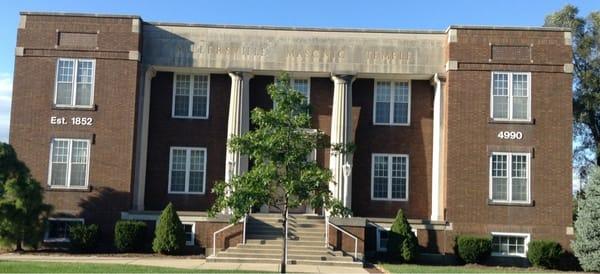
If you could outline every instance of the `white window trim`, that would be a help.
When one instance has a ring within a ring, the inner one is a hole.
[[[43,242],[51,243],[53,242],[57,243],[64,242],[70,242],[70,238],[48,238],[49,236],[49,223],[48,225],[45,229]],[[51,217],[47,219],[49,220],[47,221],[62,221],[77,222],[81,222],[81,224],[85,224],[85,220],[82,218],[55,218]]]
[[[205,194],[206,190],[206,175],[207,165],[206,167],[207,161],[207,152],[206,148],[202,147],[180,147],[172,146],[170,149],[169,158],[168,193],[171,194]],[[203,191],[199,192],[192,192],[188,191],[189,189],[189,179],[191,160],[191,152],[192,150],[204,151],[204,161],[203,168],[204,166],[203,175]],[[186,150],[186,161],[185,182],[184,191],[171,191],[172,169],[172,160],[173,151],[177,149],[178,150]]]
[[[492,152],[489,157],[489,200],[495,203],[527,204],[531,203],[531,153],[509,152]],[[519,155],[526,156],[527,160],[527,201],[512,201],[512,155]],[[507,155],[507,200],[493,200],[493,181],[492,172],[493,164],[492,166],[493,155]]]
[[[182,222],[183,225],[191,225],[192,227],[192,232],[193,238],[191,242],[189,240],[187,237],[187,233],[186,236],[186,246],[194,246],[195,244],[196,231],[195,229],[196,223],[194,222]]]
[[[373,153],[371,161],[371,200],[384,201],[408,201],[409,197],[409,182],[410,160],[408,154],[391,154]],[[403,199],[399,198],[391,198],[392,192],[392,181],[391,183],[392,178],[391,174],[392,168],[392,164],[391,157],[402,157],[406,158],[406,198]],[[380,156],[388,157],[388,185],[387,183],[388,189],[388,198],[374,198],[374,175],[375,167],[374,169],[375,157]]]
[[[494,121],[501,121],[524,122],[532,122],[531,113],[531,102],[532,98],[531,83],[532,83],[531,72],[513,72],[495,71],[491,73],[490,86],[490,118]],[[527,88],[528,95],[527,108],[527,119],[516,119],[512,118],[513,114],[513,84],[513,75],[527,75],[528,79]],[[494,96],[493,94],[494,90],[494,74],[508,74],[508,118],[494,118],[494,106],[493,102]]]
[[[48,169],[48,179],[47,183],[50,188],[55,189],[87,189],[89,185],[89,173],[91,162],[90,163],[91,155],[91,141],[88,139],[64,138],[52,138],[50,144],[50,151]],[[63,186],[55,186],[51,184],[52,178],[52,155],[54,142],[55,140],[60,141],[69,141],[68,147],[69,151],[68,152],[67,168],[66,177],[66,184]],[[83,141],[87,142],[87,159],[85,185],[81,186],[71,186],[71,176],[72,152],[72,145],[73,141]]]
[[[86,59],[64,58],[59,58],[56,62],[55,82],[54,93],[54,97],[53,102],[56,107],[73,108],[93,108],[94,104],[95,77],[96,60],[92,59]],[[76,99],[77,77],[77,70],[79,61],[92,62],[92,78],[90,96],[90,105],[76,105]],[[71,92],[72,96],[71,100],[71,104],[56,104],[57,97],[58,79],[59,67],[60,61],[73,61],[74,64],[72,76],[72,83]]]
[[[210,74],[186,73],[179,73],[173,72],[172,95],[172,118],[183,119],[208,119],[210,111],[210,101],[211,79]],[[193,96],[194,76],[207,76],[207,103],[206,108],[207,108],[205,116],[192,116],[193,110]],[[176,87],[177,79],[176,81],[178,75],[190,75],[190,81],[188,101],[189,106],[188,107],[188,115],[184,116],[180,115],[175,115],[175,107]]]
[[[373,109],[372,107],[373,117],[373,124],[376,125],[401,126],[410,126],[411,122],[412,100],[412,80],[381,80],[375,80],[374,82]],[[390,94],[390,112],[389,123],[382,123],[376,122],[376,115],[377,93],[378,95],[377,84],[380,82],[391,82],[391,89],[393,93],[394,87],[396,82],[408,82],[408,104],[407,123],[394,123],[393,114],[394,116],[394,98],[393,94]]]
[[[524,253],[522,254],[506,254],[502,253],[494,252],[491,253],[492,256],[501,257],[526,257],[528,250],[528,245],[531,239],[531,234],[527,233],[518,233],[498,232],[492,232],[491,235],[494,236],[506,236],[519,237],[523,237],[524,239]]]

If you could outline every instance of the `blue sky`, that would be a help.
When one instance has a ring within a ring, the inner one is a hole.
[[[368,28],[401,29],[444,29],[451,24],[478,25],[541,26],[546,15],[561,8],[569,2],[580,8],[580,13],[586,15],[591,11],[600,9],[600,1],[528,0],[474,1],[460,0],[430,1],[322,1],[309,0],[293,1],[265,1],[253,0],[239,1],[235,0],[217,1],[181,1],[177,0],[157,1],[120,1],[114,0],[92,1],[53,0],[49,1],[4,1],[0,10],[0,75],[0,141],[8,141],[8,133],[16,32],[20,11],[41,11],[127,14],[140,15],[145,21],[161,21],[191,23],[236,24],[294,26]]]

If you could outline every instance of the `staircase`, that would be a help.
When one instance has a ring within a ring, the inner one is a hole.
[[[325,246],[325,225],[323,217],[312,215],[289,214],[288,231],[288,264],[321,265],[351,267],[363,267],[363,263],[359,261],[355,262],[351,256],[346,256],[340,251],[334,251]],[[246,244],[239,244],[207,258],[207,262],[255,263],[268,263],[279,264],[281,259],[283,242],[281,230],[282,220],[279,214],[258,214],[248,216],[246,227]]]

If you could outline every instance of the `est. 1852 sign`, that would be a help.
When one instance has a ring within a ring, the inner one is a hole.
[[[52,116],[50,119],[50,124],[53,125],[70,125],[68,124],[79,126],[92,126],[93,124],[93,119],[90,117],[72,117],[69,119],[65,118],[67,117],[62,117]]]

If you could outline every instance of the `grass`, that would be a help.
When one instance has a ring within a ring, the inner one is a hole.
[[[235,270],[219,270],[189,269],[185,269],[161,267],[156,267],[118,264],[98,264],[76,263],[70,263],[36,262],[14,261],[0,261],[0,273],[192,273],[253,273]]]
[[[391,264],[383,263],[378,265],[390,273],[534,273],[551,272],[535,268],[500,267],[474,265],[458,266],[431,266],[427,265],[405,264]]]

